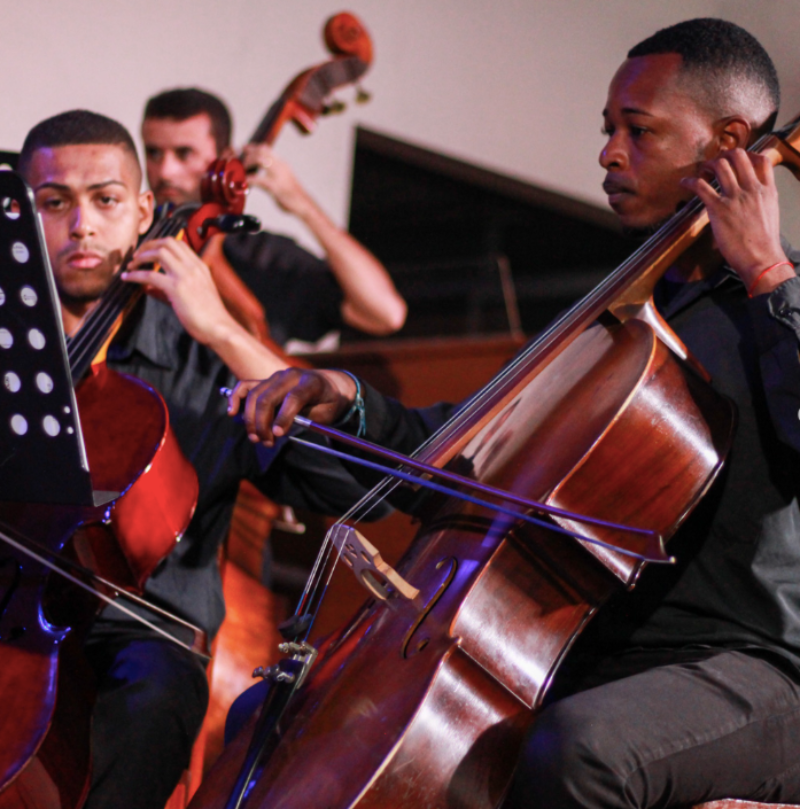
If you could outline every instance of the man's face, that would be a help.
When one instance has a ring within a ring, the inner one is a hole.
[[[209,116],[204,113],[181,121],[170,118],[148,118],[143,121],[142,130],[146,159],[146,171],[149,185],[155,196],[157,203],[171,202],[177,205],[200,201],[200,183],[210,163],[218,156]]]
[[[678,54],[660,54],[627,59],[615,74],[610,86],[604,115],[604,132],[609,138],[598,159],[607,173],[603,184],[609,203],[626,230],[647,232],[674,214],[677,208],[692,195],[679,185],[680,178],[698,175],[698,163],[716,156],[718,152],[711,115],[703,112],[687,91],[679,85],[678,74],[682,59]]]
[[[135,157],[120,146],[89,144],[38,149],[33,155],[26,177],[34,191],[37,208],[42,218],[47,249],[59,292],[64,302],[87,303],[99,298],[108,286],[129,250],[135,246],[139,235],[146,232],[152,219],[152,194],[139,192],[141,176]]]

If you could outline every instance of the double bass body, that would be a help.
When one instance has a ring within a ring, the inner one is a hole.
[[[388,603],[369,601],[324,650],[281,726],[280,739],[243,804],[248,809],[302,807],[497,807],[507,790],[522,737],[568,649],[603,601],[620,587],[634,584],[642,563],[624,555],[464,503],[447,500],[425,524],[397,569],[421,593],[415,604],[393,596]],[[609,327],[597,323],[582,333],[538,374],[522,367],[493,392],[489,417],[448,466],[487,483],[567,509],[671,535],[710,485],[723,462],[733,431],[733,406],[672,355],[646,323],[634,320]],[[202,785],[191,808],[224,807],[250,735],[243,731]],[[607,529],[575,524],[569,526],[584,535],[612,543],[619,539]]]

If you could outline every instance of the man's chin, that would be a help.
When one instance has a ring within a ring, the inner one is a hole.
[[[622,233],[626,237],[638,241],[644,241],[649,238],[662,228],[671,217],[667,217],[651,224],[631,223],[621,222]]]
[[[177,207],[187,203],[199,201],[192,195],[173,189],[168,191],[158,190],[154,192],[155,201],[158,206],[169,203]]]
[[[57,283],[59,297],[66,305],[82,305],[91,303],[101,298],[110,285],[113,279],[113,272],[101,277],[74,279],[59,279]]]

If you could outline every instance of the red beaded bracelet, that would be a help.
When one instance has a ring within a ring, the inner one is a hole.
[[[760,272],[748,290],[748,297],[753,297],[753,292],[760,281],[767,273],[783,265],[794,267],[793,263],[789,261],[781,261],[770,266]]]

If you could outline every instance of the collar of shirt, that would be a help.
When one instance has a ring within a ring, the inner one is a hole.
[[[124,328],[119,336],[113,341],[108,350],[109,361],[123,362],[129,360],[136,352],[156,366],[171,370],[175,367],[176,355],[172,348],[175,334],[183,330],[170,306],[147,295],[139,305],[138,310],[130,316],[134,321],[129,329]]]
[[[698,281],[682,283],[679,290],[663,305],[659,305],[657,296],[657,306],[663,317],[668,318],[673,316],[679,311],[690,305],[700,297],[710,291],[726,283],[737,283],[744,289],[743,284],[736,273],[729,266],[722,266],[708,277]]]

